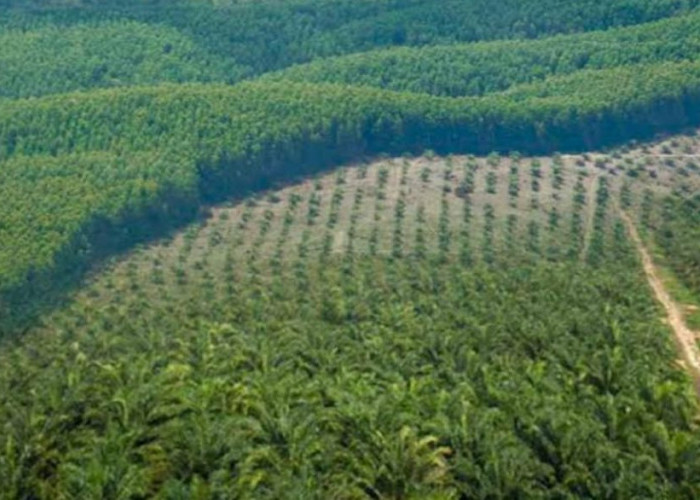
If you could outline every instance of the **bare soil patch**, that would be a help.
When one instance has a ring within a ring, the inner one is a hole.
[[[656,267],[649,253],[643,244],[635,225],[626,213],[621,212],[621,216],[627,227],[629,233],[641,257],[644,270],[648,281],[657,299],[665,309],[667,322],[672,329],[677,343],[681,351],[684,363],[694,380],[696,392],[700,397],[700,351],[697,345],[697,338],[694,332],[689,329],[684,320],[683,307],[675,302],[663,284]]]

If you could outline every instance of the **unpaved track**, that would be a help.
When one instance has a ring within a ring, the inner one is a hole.
[[[700,398],[700,350],[697,345],[695,334],[685,324],[682,308],[673,300],[664,286],[651,257],[644,245],[633,222],[626,213],[620,211],[621,216],[635,245],[639,252],[642,259],[643,267],[650,285],[654,292],[657,299],[663,306],[666,312],[668,323],[674,331],[676,341],[681,351],[684,361],[694,380],[696,392]]]

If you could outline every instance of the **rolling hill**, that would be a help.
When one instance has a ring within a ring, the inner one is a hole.
[[[427,0],[91,1],[0,0],[0,378],[0,498],[410,498],[542,497],[693,498],[700,495],[699,370],[695,330],[700,330],[700,51],[700,18],[697,0],[522,1],[445,0],[439,8]]]

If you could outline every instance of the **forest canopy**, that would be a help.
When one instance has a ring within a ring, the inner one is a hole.
[[[691,377],[680,368],[668,325],[663,323],[638,255],[645,244],[664,265],[664,278],[700,305],[700,139],[687,131],[700,126],[700,0],[0,0],[0,472],[1,498],[700,498],[700,432]]]
[[[423,0],[360,1],[234,2],[230,4],[108,2],[84,4],[13,4],[0,15],[3,71],[0,75],[0,125],[2,173],[7,200],[0,229],[7,235],[1,279],[4,301],[17,304],[50,285],[69,268],[85,269],[78,264],[113,244],[97,238],[94,225],[108,219],[110,227],[152,213],[170,213],[161,200],[170,199],[206,200],[241,193],[369,154],[423,151],[487,153],[495,150],[540,153],[598,148],[695,125],[699,116],[700,72],[696,59],[699,21],[694,2],[645,1],[565,3],[539,2],[447,2],[437,10]],[[52,209],[40,208],[61,191],[58,177],[84,191],[105,194],[100,182],[119,178],[106,213],[98,202],[81,202],[77,196]],[[89,164],[99,158],[119,158],[118,164],[105,160],[106,177],[85,175],[84,157]],[[47,179],[42,171],[53,171],[45,203],[35,203],[37,179]],[[161,168],[142,158],[175,158],[176,167]],[[53,220],[54,231],[46,233],[44,217],[26,217],[38,210]],[[121,244],[142,237],[109,230]],[[317,61],[279,72],[265,73],[311,59]],[[192,200],[172,221],[193,213]],[[325,59],[328,55],[352,53],[348,56]],[[132,189],[147,182],[150,188]]]

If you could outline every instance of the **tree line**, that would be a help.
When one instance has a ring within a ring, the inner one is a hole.
[[[74,241],[91,241],[89,227],[99,211],[74,198],[62,199],[59,210],[44,209],[43,217],[22,217],[15,223],[17,214],[33,214],[47,205],[33,202],[40,194],[27,179],[46,168],[69,175],[91,193],[102,188],[98,178],[85,172],[84,164],[74,156],[110,151],[116,157],[136,158],[131,166],[118,174],[123,181],[132,176],[135,182],[154,181],[153,190],[131,190],[131,182],[121,182],[113,188],[124,191],[114,198],[118,204],[106,217],[115,222],[124,213],[160,211],[162,198],[179,197],[179,191],[171,186],[182,186],[198,200],[217,200],[258,189],[366,155],[417,153],[429,148],[441,153],[460,152],[479,153],[516,150],[530,154],[566,150],[589,150],[694,124],[700,114],[700,64],[684,62],[588,71],[519,87],[506,94],[453,99],[356,87],[286,83],[246,83],[235,86],[197,85],[117,89],[48,97],[39,99],[0,102],[0,160],[18,167],[4,169],[7,208],[0,226],[42,250],[35,255],[63,256],[69,265],[46,259],[21,258],[10,251],[3,269],[11,274],[3,276],[4,302],[25,303],[27,286],[37,290],[33,277],[73,266],[83,253],[74,251]],[[154,169],[152,160],[137,157],[140,152],[159,155],[174,165]],[[56,237],[43,235],[48,225],[70,228],[70,236]],[[125,165],[108,160],[104,169],[123,169]],[[56,191],[49,199],[61,199]]]
[[[264,80],[336,83],[373,86],[397,91],[418,92],[454,97],[500,92],[516,85],[538,81],[552,76],[570,74],[583,69],[605,69],[619,66],[667,61],[696,60],[700,51],[700,14],[693,13],[642,25],[581,34],[556,36],[537,40],[514,40],[419,47],[397,47],[323,59],[264,75]]]
[[[0,481],[8,497],[98,497],[305,498],[351,497],[398,498],[462,498],[513,496],[693,498],[700,487],[696,408],[686,375],[673,364],[674,350],[628,244],[621,240],[619,249],[597,268],[578,263],[546,263],[472,268],[420,259],[301,260],[295,270],[270,281],[244,261],[249,278],[225,281],[225,287],[194,279],[189,287],[149,290],[144,273],[135,270],[125,285],[54,315],[45,327],[0,350]]]
[[[28,8],[25,2],[10,1],[0,14],[0,25],[7,34],[4,43],[8,59],[36,58],[34,48],[55,54],[55,58],[42,65],[35,60],[28,69],[16,64],[4,68],[16,80],[9,88],[17,95],[35,95],[63,90],[71,81],[74,89],[106,85],[98,77],[96,82],[59,71],[64,66],[91,67],[96,71],[126,79],[125,83],[149,83],[136,77],[143,72],[151,79],[157,78],[157,68],[171,64],[175,54],[180,56],[176,64],[183,72],[164,71],[162,81],[201,80],[236,81],[324,57],[347,54],[390,46],[420,46],[507,38],[520,39],[604,29],[644,23],[686,13],[698,5],[698,0],[630,0],[619,2],[539,0],[490,2],[483,0],[445,0],[437,10],[429,0],[310,0],[247,2],[218,6],[199,1],[153,2],[123,1],[64,3],[34,2],[36,8]],[[146,24],[153,31],[148,36],[138,33],[147,47],[140,48],[129,40],[136,26]],[[145,59],[130,81],[128,67],[136,54],[144,54]],[[194,45],[192,58],[176,50],[171,55],[166,47],[181,48],[183,43]],[[119,44],[105,45],[103,26],[112,32]],[[69,45],[64,52],[51,48],[47,39],[56,39],[58,47]],[[69,80],[60,85],[52,78],[61,76]],[[80,36],[82,50],[70,42]],[[87,60],[77,60],[83,52],[93,55]],[[157,44],[166,50],[159,54]]]

